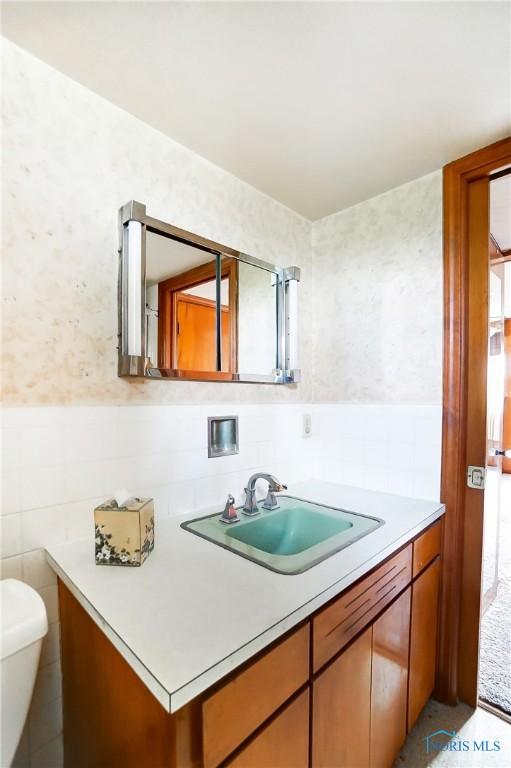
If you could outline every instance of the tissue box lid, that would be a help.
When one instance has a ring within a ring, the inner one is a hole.
[[[134,498],[129,500],[127,504],[120,507],[118,507],[114,498],[111,498],[101,504],[95,508],[95,511],[123,512],[127,511],[132,512],[139,512],[153,499],[149,498],[138,498]]]

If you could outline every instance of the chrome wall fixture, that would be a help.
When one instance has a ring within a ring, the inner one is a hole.
[[[298,285],[301,270],[297,267],[282,268],[187,231],[147,215],[145,204],[134,201],[130,201],[120,208],[119,215],[119,288],[118,299],[119,315],[118,376],[123,377],[143,377],[148,378],[257,383],[287,384],[299,382],[297,330],[298,326]],[[266,374],[234,371],[229,373],[218,371],[207,372],[155,367],[148,357],[146,327],[146,237],[148,231],[208,252],[214,256],[231,258],[273,273],[276,291],[275,352],[275,367]]]
[[[238,454],[239,452],[239,439],[238,416],[224,416],[220,417],[208,417],[208,457],[213,458]]]

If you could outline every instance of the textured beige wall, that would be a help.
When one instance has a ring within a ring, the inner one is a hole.
[[[386,403],[437,403],[441,401],[442,371],[442,193],[441,172],[436,172],[314,223],[313,228],[313,400],[321,402],[348,401]]]
[[[311,227],[309,222],[16,47],[5,40],[3,47],[4,100],[3,165],[3,288],[4,302],[3,379],[5,404],[122,403],[222,401],[303,401],[311,398],[311,325],[310,321]],[[149,214],[278,264],[302,266],[300,354],[304,373],[302,384],[290,387],[120,380],[116,374],[117,292],[117,209],[130,198],[146,202]]]
[[[435,402],[439,400],[441,331],[440,175],[424,178],[313,225],[10,44],[4,43],[3,218],[3,380],[7,405],[149,404],[329,400]],[[363,405],[314,409],[314,441],[301,441],[302,407],[266,408],[239,405],[241,452],[210,468],[204,446],[206,407],[184,412],[167,408],[14,408],[5,410],[2,441],[4,465],[1,534],[2,575],[22,578],[40,590],[49,610],[50,630],[22,747],[32,755],[32,765],[62,765],[60,678],[56,584],[41,548],[88,534],[93,506],[116,487],[127,486],[156,499],[157,515],[190,512],[225,499],[227,491],[239,492],[254,469],[270,469],[288,481],[309,474],[392,492],[422,495],[437,487],[439,438],[433,434],[441,419],[419,409],[378,408],[366,414]],[[166,382],[130,382],[116,378],[117,287],[117,208],[132,197],[146,203],[151,214],[276,263],[301,265],[300,308],[300,359],[304,382],[294,387]],[[312,310],[311,233],[314,228],[314,316]],[[386,440],[391,425],[393,443]]]
[[[3,46],[4,74],[3,192],[4,400],[7,405],[84,403],[249,402],[440,402],[441,383],[442,283],[441,242],[441,173],[430,175],[312,224],[6,41]],[[117,208],[131,197],[147,203],[149,213],[272,262],[302,266],[300,293],[300,360],[304,381],[293,387],[120,380],[116,375],[117,289]]]

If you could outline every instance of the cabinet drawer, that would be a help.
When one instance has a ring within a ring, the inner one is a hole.
[[[424,569],[436,556],[440,554],[441,548],[441,519],[430,527],[413,542],[413,564],[412,573],[414,577]]]
[[[313,668],[314,672],[320,668],[366,626],[370,623],[372,619],[404,589],[411,579],[412,545],[410,544],[379,567],[318,614],[313,620]]]
[[[214,768],[230,754],[297,690],[309,678],[309,640],[310,628],[308,623],[232,678],[224,685],[204,700],[202,707],[203,731],[203,748],[204,768]]]

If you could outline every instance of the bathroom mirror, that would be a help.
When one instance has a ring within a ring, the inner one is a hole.
[[[119,376],[284,384],[297,382],[299,378],[296,356],[297,289],[300,273],[297,267],[283,269],[148,216],[144,204],[132,201],[120,209],[119,352]]]

